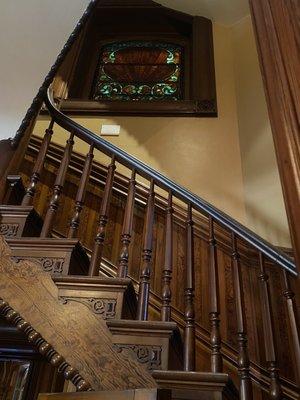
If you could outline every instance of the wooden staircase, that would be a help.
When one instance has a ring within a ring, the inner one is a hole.
[[[272,399],[297,398],[299,388],[300,352],[294,288],[299,288],[295,264],[291,258],[212,206],[132,157],[77,124],[58,111],[49,94],[45,101],[52,119],[43,139],[38,145],[34,165],[23,195],[20,177],[8,179],[7,203],[0,206],[0,232],[5,237],[10,249],[2,247],[1,313],[9,323],[20,329],[43,355],[49,347],[48,360],[73,382],[77,390],[103,390],[99,393],[86,393],[81,399],[192,399],[265,399],[269,395]],[[248,326],[251,304],[244,280],[246,275],[259,277],[260,291],[259,311],[261,332],[259,349],[251,349],[247,343],[253,325]],[[90,184],[93,180],[102,188],[96,231],[90,249],[86,249],[86,237],[81,233],[88,221],[83,218]],[[287,363],[293,375],[279,375],[278,364],[283,362],[277,356],[279,349],[278,336],[274,327],[279,309],[275,296],[281,296],[286,302],[285,318],[288,355],[293,354]],[[119,249],[117,259],[108,261],[104,256],[109,246],[107,242],[110,224],[110,210],[115,192],[124,197],[117,207],[123,212],[119,244],[111,243]],[[63,235],[56,231],[56,224],[65,217],[60,213],[65,185],[72,178],[72,168],[77,171],[75,206],[69,213],[69,228]],[[70,134],[58,162],[52,154],[51,139],[55,123],[63,126]],[[55,171],[52,194],[43,200],[37,189],[43,182],[44,164],[50,160]],[[206,314],[207,327],[198,319],[199,275],[205,284],[208,301],[204,299],[201,311]],[[137,205],[142,211],[144,223],[139,246],[135,241],[134,213]],[[87,156],[82,158],[72,152],[74,140],[82,140],[90,146]],[[221,304],[220,297],[225,280],[231,283],[231,303]],[[222,314],[235,327],[226,338],[222,339]],[[111,158],[108,166],[103,168],[93,160],[96,151]],[[136,267],[138,277],[131,276],[132,269],[131,260],[135,251],[139,251],[141,268]],[[41,395],[40,399],[76,399],[76,394]],[[207,252],[204,265],[195,263],[197,248]],[[223,257],[233,277],[221,274],[220,263]],[[121,177],[115,171],[119,164],[130,170],[130,175]],[[272,287],[280,273],[284,286],[282,292]],[[182,244],[174,247],[174,232],[179,226]],[[163,215],[162,236],[158,237],[158,215]],[[264,363],[250,357],[256,352],[263,355]],[[138,176],[147,181],[148,185],[139,185]],[[135,393],[135,388],[147,388],[148,391]],[[113,395],[113,389],[123,390]],[[77,342],[71,339],[75,334]]]

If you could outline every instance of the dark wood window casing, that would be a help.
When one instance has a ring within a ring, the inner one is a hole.
[[[89,21],[81,38],[80,45],[77,46],[77,57],[74,57],[73,66],[73,73],[68,83],[68,97],[62,104],[63,110],[70,113],[83,113],[117,115],[149,115],[196,116],[213,117],[217,116],[217,109],[213,49],[212,22],[206,18],[188,15],[162,6],[152,1],[143,1],[137,2],[125,0],[126,1],[100,1]],[[176,100],[167,99],[152,101],[137,100],[133,101],[109,100],[94,101],[92,96],[101,48],[110,44],[130,41],[170,43],[182,47],[182,83],[180,99]]]

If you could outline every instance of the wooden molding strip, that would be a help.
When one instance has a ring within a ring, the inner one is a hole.
[[[45,357],[52,366],[57,367],[59,372],[63,373],[65,379],[71,381],[79,392],[86,391],[91,391],[92,389],[89,383],[81,376],[79,372],[70,365],[66,361],[36,330],[27,322],[22,318],[20,314],[13,309],[10,305],[1,298],[0,299],[0,313],[7,321],[18,329],[18,330],[26,335],[29,342],[33,344],[38,350],[41,355]]]

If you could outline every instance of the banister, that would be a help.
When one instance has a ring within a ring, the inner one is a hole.
[[[174,182],[136,158],[98,136],[77,123],[57,109],[54,102],[51,88],[49,88],[45,99],[45,103],[51,116],[56,123],[82,140],[98,149],[108,156],[114,156],[115,160],[121,163],[125,166],[131,169],[135,169],[139,175],[149,180],[153,179],[156,185],[165,190],[174,194],[178,198],[186,203],[191,203],[193,208],[203,213],[226,228],[251,245],[268,258],[279,265],[294,276],[299,276],[294,261],[287,255],[229,216],[198,196]]]

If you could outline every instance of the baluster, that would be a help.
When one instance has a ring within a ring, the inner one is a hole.
[[[75,202],[75,206],[73,216],[71,220],[68,235],[69,238],[75,238],[78,233],[78,229],[80,222],[80,215],[83,208],[86,193],[87,185],[89,181],[89,178],[92,166],[94,145],[92,144],[90,147],[89,152],[87,153],[85,162],[78,189]]]
[[[215,236],[214,231],[214,222],[212,217],[209,217],[209,281],[210,303],[210,326],[211,332],[210,336],[211,352],[211,372],[222,372],[223,366],[221,351],[220,319],[219,290],[218,265],[217,258],[217,248]]]
[[[195,371],[195,318],[194,295],[194,284],[195,280],[194,263],[194,238],[192,214],[192,208],[190,203],[188,206],[188,214],[186,224],[186,277],[185,300],[185,318],[184,341],[184,371]]]
[[[74,133],[71,133],[69,139],[67,140],[63,158],[60,165],[55,182],[54,187],[53,193],[45,218],[40,237],[44,238],[48,237],[50,232],[51,232],[54,221],[55,216],[59,206],[59,202],[65,180],[66,175],[71,155],[72,149],[74,143],[73,139],[74,137]]]
[[[260,251],[259,256],[260,273],[259,278],[261,284],[260,288],[262,309],[262,318],[264,335],[264,339],[266,359],[268,365],[268,369],[270,376],[270,383],[269,394],[271,399],[278,400],[282,398],[282,393],[279,378],[276,360],[276,356],[274,338],[274,325],[273,321],[271,305],[270,301],[269,278],[265,270],[265,262],[263,254]]]
[[[106,228],[108,220],[108,216],[110,204],[113,185],[115,169],[116,169],[115,162],[115,158],[116,157],[112,156],[111,162],[108,168],[107,176],[102,200],[101,205],[99,223],[97,233],[95,238],[95,242],[93,250],[90,264],[89,273],[90,276],[95,276],[99,275],[99,270],[102,258],[102,255],[105,238],[106,232]]]
[[[293,345],[293,349],[295,354],[296,366],[296,380],[300,385],[300,350],[299,331],[299,327],[297,319],[295,300],[295,293],[291,289],[289,278],[287,271],[283,270],[284,283],[285,287],[283,294],[286,300],[288,314],[290,323],[291,333]],[[299,280],[299,277],[295,278]]]
[[[173,213],[174,211],[172,205],[172,193],[173,192],[169,191],[168,201],[168,205],[166,211],[166,221],[165,244],[165,249],[164,268],[162,272],[162,302],[161,317],[162,321],[170,321],[171,313],[171,285],[173,262]]]
[[[150,276],[151,272],[152,252],[153,230],[154,216],[155,198],[154,187],[154,183],[153,178],[151,181],[147,204],[147,208],[145,220],[144,237],[144,242],[142,256],[142,268],[140,278],[139,296],[138,301],[137,320],[147,320],[148,316],[149,291],[150,287]]]
[[[118,276],[122,278],[127,277],[128,271],[129,247],[131,241],[133,218],[134,207],[135,195],[135,190],[136,180],[135,182],[136,171],[133,169],[131,178],[129,181],[129,189],[126,206],[125,208],[125,212],[122,231],[121,238],[122,247],[119,260],[118,272]]]
[[[22,206],[28,206],[32,205],[35,194],[37,189],[37,185],[40,180],[41,173],[42,173],[46,155],[53,133],[54,120],[52,119],[47,129],[45,130],[45,134],[43,138],[42,142],[32,173],[29,184],[27,188],[22,202]]]
[[[250,376],[250,364],[248,352],[247,339],[247,332],[245,310],[241,271],[240,258],[237,247],[237,242],[236,235],[232,232],[232,255],[233,277],[233,281],[235,298],[237,317],[237,329],[238,351],[238,371],[240,379],[240,400],[249,400],[253,398],[252,389],[252,384]]]

